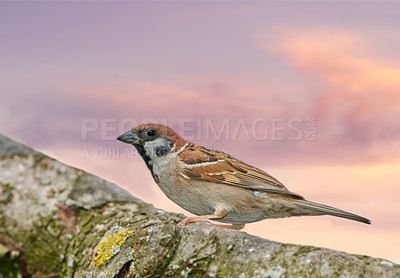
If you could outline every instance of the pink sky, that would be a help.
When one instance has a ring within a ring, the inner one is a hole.
[[[165,197],[152,180],[150,174],[133,149],[113,139],[136,122],[153,121],[167,123],[193,142],[223,150],[274,175],[290,189],[312,200],[341,208],[372,219],[370,226],[330,217],[309,217],[262,221],[245,227],[246,232],[279,241],[321,246],[381,257],[400,263],[400,188],[398,184],[400,172],[400,32],[399,3],[289,2],[217,2],[117,2],[0,2],[0,95],[0,132],[25,143],[76,167],[82,168],[117,183],[144,200],[169,211],[184,212]],[[87,132],[85,122],[99,124],[97,129]],[[127,150],[134,157],[122,157]]]

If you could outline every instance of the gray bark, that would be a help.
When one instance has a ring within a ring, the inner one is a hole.
[[[134,197],[114,184],[79,169],[71,167],[4,136],[0,135],[0,268],[0,277],[167,277],[186,276],[201,277],[400,277],[400,266],[386,260],[316,247],[280,243],[239,232],[215,227],[202,223],[177,226],[183,215],[163,211]]]

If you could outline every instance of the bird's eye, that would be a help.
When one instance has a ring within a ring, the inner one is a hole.
[[[147,131],[147,135],[151,137],[153,137],[156,133],[157,132],[153,129],[151,129]]]

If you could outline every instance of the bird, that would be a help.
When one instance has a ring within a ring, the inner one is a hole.
[[[352,213],[326,205],[306,200],[303,196],[288,190],[283,184],[266,172],[256,167],[241,161],[226,153],[195,144],[187,141],[172,129],[164,125],[151,123],[146,123],[137,126],[119,136],[117,140],[133,145],[143,159],[151,173],[155,182],[167,197],[178,205],[196,216],[188,217],[177,224],[182,225],[202,221],[210,223],[211,220],[223,223],[214,225],[236,230],[242,230],[246,224],[267,219],[300,216],[309,216],[330,215],[370,224],[370,220]]]

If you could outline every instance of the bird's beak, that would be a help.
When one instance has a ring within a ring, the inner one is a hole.
[[[125,143],[132,144],[139,144],[141,140],[142,141],[144,140],[140,138],[137,135],[131,131],[129,131],[124,133],[117,138],[117,140],[121,141]]]

